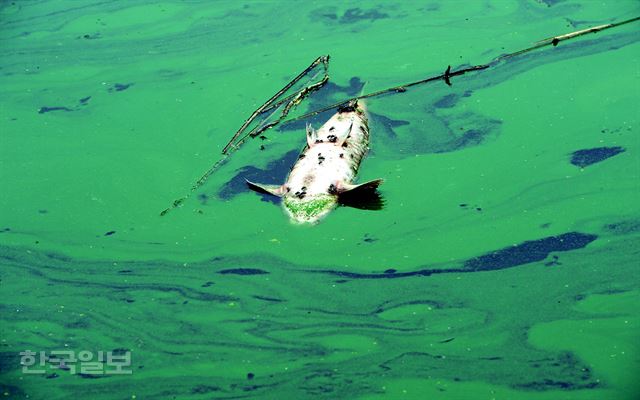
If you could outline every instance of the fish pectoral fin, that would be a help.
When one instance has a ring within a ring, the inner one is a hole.
[[[259,184],[246,180],[246,182],[249,188],[259,193],[274,195],[274,196],[281,197],[286,193],[286,189],[284,185],[275,185]]]
[[[340,205],[345,206],[368,210],[379,210],[383,208],[384,204],[384,199],[377,190],[378,186],[384,181],[381,179],[376,179],[358,185],[342,184],[337,184],[338,202]]]
[[[360,184],[356,185],[352,184],[339,183],[337,186],[337,193],[340,195],[347,193],[351,193],[352,194],[356,192],[368,192],[375,191],[379,185],[383,183],[383,179],[376,179]]]

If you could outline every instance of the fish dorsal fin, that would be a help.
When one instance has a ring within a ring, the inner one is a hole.
[[[312,124],[307,123],[306,126],[307,145],[310,147],[315,144],[318,137],[317,131],[310,125]]]
[[[273,195],[278,197],[282,197],[287,191],[285,185],[277,185],[259,184],[246,180],[247,184],[249,188],[259,193],[268,194]]]
[[[336,145],[340,147],[344,146],[344,145],[351,136],[351,133],[353,128],[353,124],[354,122],[352,117],[351,122],[348,131],[344,136],[340,138],[340,140],[336,142]]]

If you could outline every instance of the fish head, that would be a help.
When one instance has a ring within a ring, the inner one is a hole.
[[[334,195],[323,193],[310,195],[300,198],[293,195],[284,196],[283,201],[283,206],[293,221],[299,223],[316,223],[337,206],[337,197]]]

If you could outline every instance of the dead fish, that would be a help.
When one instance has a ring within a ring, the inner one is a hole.
[[[300,223],[315,223],[325,216],[346,198],[354,198],[370,196],[375,193],[378,186],[382,183],[382,179],[377,179],[360,184],[354,184],[359,167],[369,148],[369,130],[366,109],[363,102],[353,101],[337,109],[336,113],[317,131],[307,124],[307,144],[288,176],[285,183],[281,186],[260,184],[247,181],[250,188],[258,192],[269,194],[283,198],[283,206],[293,221]]]

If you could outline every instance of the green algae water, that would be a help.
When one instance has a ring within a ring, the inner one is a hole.
[[[359,182],[383,177],[381,211],[340,207],[316,226],[293,225],[276,201],[249,191],[243,180],[281,184],[305,142],[304,122],[320,126],[332,113],[279,126],[244,144],[182,206],[161,217],[160,212],[181,196],[213,164],[236,129],[260,105],[320,55],[331,55],[330,82],[295,109],[298,115],[356,95],[438,75],[447,68],[482,64],[553,36],[640,16],[637,1],[596,2],[578,1],[231,2],[183,1],[67,2],[43,1],[0,2],[0,251],[2,307],[0,380],[3,398],[56,399],[635,399],[639,393],[640,357],[639,186],[640,24],[632,23],[520,55],[491,69],[415,87],[405,92],[369,99],[371,150],[359,170]],[[120,371],[106,355],[121,359]]]

